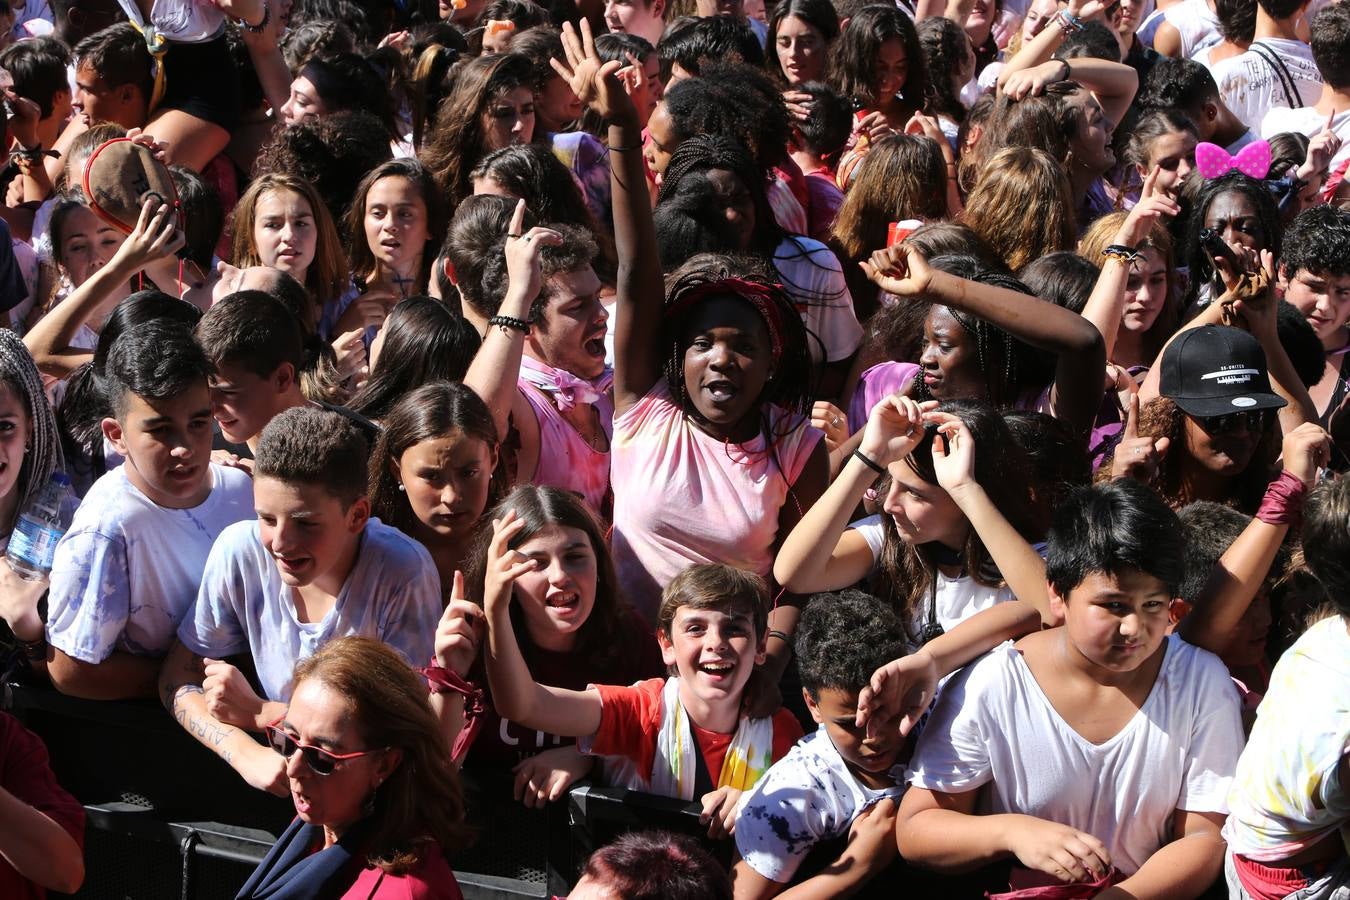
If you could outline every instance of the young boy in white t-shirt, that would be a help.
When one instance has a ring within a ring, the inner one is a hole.
[[[876,670],[904,654],[906,634],[893,610],[867,594],[853,591],[815,596],[801,618],[795,636],[795,649],[805,702],[819,729],[801,740],[758,781],[741,805],[734,834],[740,858],[732,873],[736,900],[773,897],[792,886],[804,861],[819,846],[846,837],[847,843],[839,857],[795,886],[819,896],[837,896],[856,890],[895,860],[894,821],[898,801],[904,790],[905,763],[913,744],[908,736],[901,736],[899,711],[873,729],[856,725],[858,698]]]
[[[1219,875],[1225,846],[1218,833],[1227,809],[1226,796],[1243,740],[1236,696],[1220,659],[1168,635],[1169,610],[1183,571],[1184,532],[1176,516],[1155,494],[1136,482],[1124,480],[1080,491],[1058,510],[1049,536],[1047,574],[1052,604],[1066,624],[1001,646],[945,685],[917,747],[897,827],[898,850],[908,862],[943,872],[957,872],[1009,861],[1013,868],[998,890],[1077,883],[1085,895],[1109,900],[1196,897]]]
[[[252,484],[245,473],[211,464],[212,419],[208,387],[209,362],[184,324],[152,321],[118,337],[108,355],[105,386],[113,415],[102,421],[103,434],[126,462],[100,478],[86,495],[56,551],[51,577],[47,638],[54,650],[48,671],[61,692],[93,699],[118,699],[153,696],[162,659],[197,591],[212,543],[226,526],[252,516]]]
[[[1320,97],[1313,104],[1291,108],[1271,108],[1260,124],[1261,137],[1269,139],[1280,133],[1295,132],[1314,139],[1325,130],[1334,134],[1340,145],[1332,157],[1328,169],[1333,172],[1350,159],[1350,7],[1342,3],[1335,3],[1324,8],[1313,17],[1310,28],[1310,44],[1312,57],[1323,80]],[[1284,173],[1272,173],[1273,178]],[[1322,177],[1327,173],[1315,173]]]
[[[397,649],[412,666],[428,662],[442,605],[439,576],[428,552],[419,543],[371,517],[366,485],[369,449],[357,426],[341,414],[312,407],[295,407],[276,416],[262,432],[254,467],[255,521],[241,522],[223,531],[212,550],[195,604],[183,621],[160,678],[162,701],[189,732],[231,764],[252,786],[286,794],[284,760],[272,750],[255,742],[247,732],[259,732],[285,714],[295,665],[333,638],[357,634],[377,638]],[[251,662],[263,694],[257,694],[241,671],[223,659],[245,655]]]
[[[1288,897],[1341,898],[1350,890],[1350,862],[1342,838],[1350,819],[1350,622],[1350,480],[1342,478],[1313,489],[1303,510],[1302,545],[1306,565],[1321,585],[1338,613],[1313,625],[1286,651],[1274,668],[1249,741],[1239,761],[1229,800],[1231,811],[1223,833],[1229,845],[1225,871],[1232,900],[1283,900]]]

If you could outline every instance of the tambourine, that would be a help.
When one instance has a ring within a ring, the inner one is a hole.
[[[168,168],[155,157],[152,149],[126,138],[116,138],[96,148],[84,167],[82,185],[91,209],[100,219],[128,234],[134,230],[146,200],[156,199],[177,209],[178,203],[176,188]]]

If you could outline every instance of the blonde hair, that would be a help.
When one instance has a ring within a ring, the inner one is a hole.
[[[330,212],[315,188],[308,180],[291,174],[278,172],[264,174],[255,179],[238,201],[232,216],[232,264],[241,268],[262,265],[253,236],[258,204],[265,193],[288,191],[302,197],[310,206],[317,234],[314,259],[307,271],[304,286],[319,307],[338,299],[348,287],[349,275],[346,254]]]
[[[1017,271],[1030,262],[1052,252],[1075,249],[1075,230],[1072,191],[1065,168],[1045,151],[1026,147],[1007,147],[986,160],[968,200],[963,220],[996,251],[1010,269]]]
[[[849,260],[860,260],[873,251],[885,247],[887,226],[890,222],[915,218],[929,222],[946,218],[948,214],[945,177],[945,161],[937,144],[929,138],[895,133],[880,140],[867,152],[837,214],[832,233]]]
[[[367,747],[385,747],[402,751],[402,760],[372,798],[374,810],[369,816],[370,832],[364,848],[367,862],[390,874],[402,874],[414,868],[426,852],[452,852],[468,836],[464,821],[464,802],[459,777],[437,720],[428,703],[428,687],[397,653],[380,640],[358,636],[333,639],[295,666],[294,684],[313,678],[339,694],[349,703],[357,727]],[[428,840],[437,842],[439,850],[428,847]]]

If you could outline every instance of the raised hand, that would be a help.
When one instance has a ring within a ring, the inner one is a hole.
[[[544,246],[559,246],[563,240],[560,232],[544,227],[535,227],[524,233],[522,231],[526,209],[525,201],[521,199],[517,202],[508,230],[505,250],[508,278],[507,295],[523,302],[526,310],[543,291],[542,252]]]
[[[185,236],[177,225],[177,218],[172,207],[154,198],[149,198],[143,204],[135,227],[119,247],[110,264],[126,265],[137,271],[150,264],[171,256],[185,245]]]
[[[926,423],[938,425],[932,448],[934,470],[940,486],[950,494],[966,486],[975,483],[975,444],[973,436],[963,421],[953,414],[937,411],[925,415]]]
[[[1040,96],[1047,86],[1062,80],[1064,66],[1060,60],[1053,59],[1047,62],[1011,73],[1004,80],[999,89],[1001,93],[1015,100],[1021,100],[1029,96]]]
[[[919,249],[907,244],[902,244],[875,251],[869,261],[861,261],[860,265],[869,279],[884,291],[900,297],[920,296],[927,291],[932,281],[933,274],[926,258]]]
[[[1245,328],[1253,335],[1263,339],[1275,338],[1277,333],[1278,300],[1272,287],[1274,280],[1265,264],[1270,251],[1262,251],[1262,268],[1241,275],[1226,295],[1224,311],[1235,319],[1235,323]]]
[[[484,588],[485,605],[490,616],[501,604],[510,604],[515,581],[523,575],[537,568],[537,561],[510,548],[509,543],[525,527],[525,522],[517,517],[515,511],[511,510],[502,518],[492,520],[492,536],[488,548]]]
[[[1296,176],[1305,181],[1319,180],[1325,177],[1330,167],[1331,162],[1342,146],[1342,142],[1332,129],[1332,122],[1336,113],[1330,113],[1323,127],[1310,141],[1304,162],[1297,171]]]
[[[1112,469],[1112,478],[1130,477],[1147,484],[1152,480],[1170,445],[1170,439],[1166,437],[1153,438],[1139,435],[1138,424],[1140,404],[1137,394],[1131,394],[1121,439],[1114,451]]]
[[[874,407],[869,417],[859,449],[861,453],[881,466],[886,466],[908,455],[923,437],[923,419],[925,413],[937,409],[936,401],[919,402],[898,393],[885,398]]]
[[[1313,486],[1318,470],[1329,465],[1332,442],[1331,436],[1315,422],[1305,422],[1284,436],[1282,446],[1282,456],[1284,469],[1297,477],[1307,485]]]
[[[1113,243],[1133,248],[1137,248],[1148,236],[1155,223],[1164,218],[1170,218],[1179,214],[1180,210],[1179,204],[1166,193],[1159,189],[1158,184],[1162,170],[1160,166],[1155,166],[1145,179],[1139,201],[1130,212],[1115,236]]]
[[[580,37],[571,22],[564,23],[562,37],[565,61],[549,60],[555,71],[567,81],[573,92],[584,105],[588,106],[607,121],[637,118],[637,110],[617,75],[623,64],[618,61],[602,62],[596,51],[589,21],[583,18],[580,23]]]
[[[456,569],[453,578],[453,585],[448,603],[439,621],[434,640],[434,654],[438,666],[466,677],[477,657],[487,626],[481,609],[466,599],[463,573]]]

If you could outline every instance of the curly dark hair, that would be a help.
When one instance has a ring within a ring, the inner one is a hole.
[[[959,96],[960,92],[948,74],[958,72],[969,44],[964,28],[953,20],[940,16],[930,16],[920,22],[917,28],[925,68],[932,77],[927,78],[923,109],[930,114],[946,116],[958,125],[965,119],[966,109]]]
[[[1225,505],[1210,501],[1195,501],[1178,510],[1178,515],[1187,532],[1184,575],[1179,588],[1179,598],[1193,605],[1203,590],[1214,568],[1224,554],[1252,520],[1252,517]],[[1286,570],[1290,557],[1290,546],[1286,544],[1280,548],[1267,576],[1268,580],[1276,578]]]
[[[670,87],[662,99],[677,138],[686,139],[699,135],[717,135],[733,139],[749,150],[758,168],[764,173],[783,162],[791,135],[791,123],[781,94],[763,70],[738,62],[723,61],[706,63],[699,78],[681,80]]]
[[[372,114],[362,111],[338,112],[315,122],[304,122],[280,130],[260,152],[254,166],[254,176],[270,173],[284,173],[304,179],[313,184],[335,223],[341,221],[351,201],[353,186],[375,167],[393,157],[384,125]]]
[[[1350,274],[1350,212],[1323,203],[1303,211],[1289,225],[1283,240],[1283,252],[1279,262],[1287,277],[1292,278],[1300,270],[1323,276],[1340,277]]]
[[[857,693],[870,682],[873,673],[882,666],[905,655],[905,631],[894,610],[871,595],[859,590],[846,590],[841,592],[814,594],[802,614],[793,640],[801,684],[817,702],[821,688]]]

